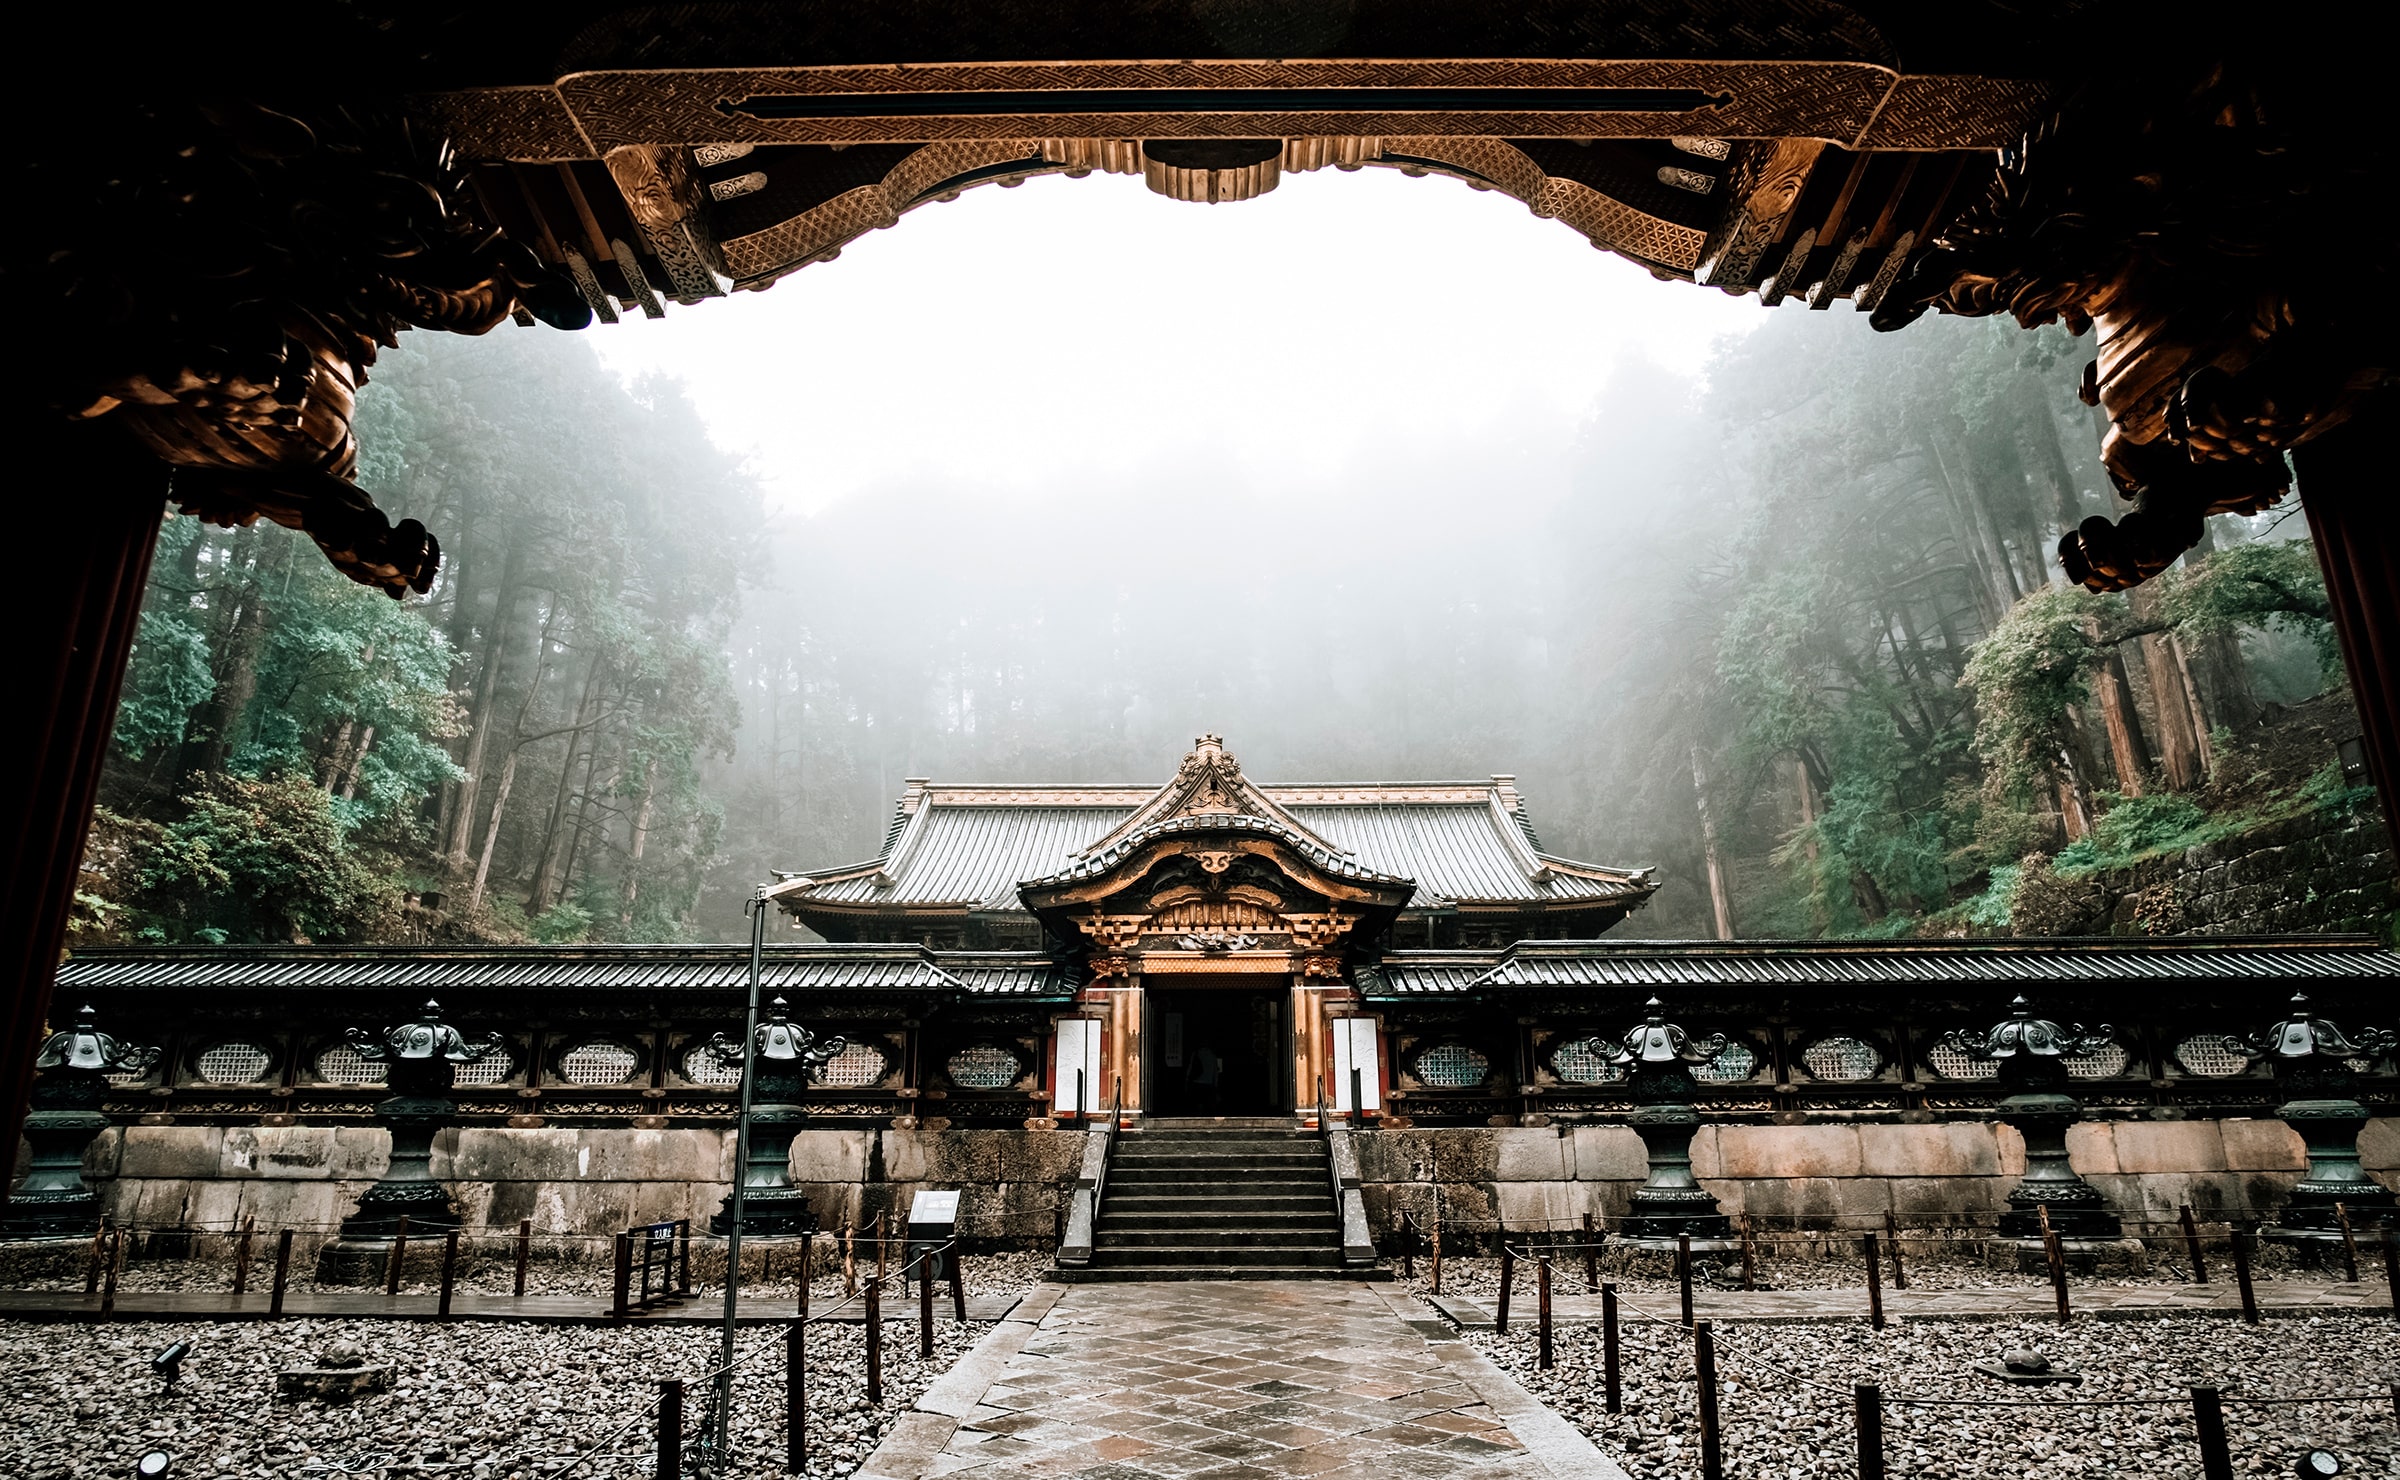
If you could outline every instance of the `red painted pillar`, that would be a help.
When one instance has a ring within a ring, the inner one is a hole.
[[[69,908],[162,513],[168,478],[164,466],[124,445],[112,427],[62,424],[39,412],[15,417],[16,474],[4,511],[9,570],[0,583],[0,626],[11,648],[10,713],[0,738],[0,1145],[13,1163]]]
[[[2400,836],[2400,539],[2400,478],[2392,467],[2394,398],[2388,391],[2370,401],[2343,425],[2293,450],[2298,486],[2325,579],[2332,614],[2357,707],[2369,762],[2389,826]]]

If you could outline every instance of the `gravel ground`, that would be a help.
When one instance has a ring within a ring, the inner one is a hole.
[[[2384,1316],[2271,1320],[2253,1328],[2217,1318],[2164,1317],[2078,1324],[1913,1322],[1876,1333],[1861,1325],[1738,1325],[1716,1329],[1724,1471],[1743,1480],[1816,1480],[1857,1475],[1852,1384],[1871,1380],[1885,1389],[1886,1461],[1892,1476],[1987,1480],[2081,1475],[2186,1480],[2200,1472],[2187,1382],[2213,1380],[2227,1390],[2226,1421],[2237,1474],[2289,1475],[2308,1448],[2329,1449],[2352,1475],[2400,1476],[2400,1434],[2390,1397],[2323,1405],[2249,1407],[2236,1398],[2386,1392],[2400,1373],[2400,1327]],[[1700,1474],[1691,1339],[1677,1325],[1628,1324],[1622,1334],[1623,1414],[1607,1416],[1602,1395],[1602,1333],[1595,1325],[1561,1328],[1552,1371],[1537,1371],[1532,1330],[1467,1332],[1468,1339],[1617,1458],[1637,1480],[1687,1480]],[[2023,1348],[2085,1378],[2078,1386],[2011,1387],[1972,1371],[1972,1365]],[[2158,1406],[2060,1407],[2041,1412],[1996,1403],[2165,1397]],[[1960,1406],[1906,1407],[1889,1400],[1900,1394],[1960,1399]]]
[[[1911,1238],[1904,1244],[1903,1257],[1911,1291],[1994,1288],[2048,1288],[2047,1272],[1987,1263],[1982,1241]],[[1754,1287],[1762,1290],[1865,1289],[1867,1272],[1855,1240],[1830,1246],[1795,1241],[1754,1262]],[[2151,1249],[2146,1258],[2108,1257],[2091,1273],[2071,1273],[2071,1283],[2147,1284],[2171,1287],[2189,1283],[2189,1268],[2180,1247]],[[1677,1290],[1672,1256],[1619,1247],[1604,1250],[1598,1260],[1602,1277],[1616,1280],[1626,1292]],[[1498,1294],[1498,1257],[1446,1257],[1443,1266],[1444,1292],[1486,1300]],[[2288,1249],[2269,1245],[2253,1256],[2253,1282],[2264,1284],[2283,1278],[2318,1280],[2340,1277],[2339,1254],[2329,1268],[2300,1268]],[[1695,1282],[1700,1288],[1741,1289],[1739,1255],[1694,1255]],[[1565,1288],[1582,1289],[1582,1253],[1569,1248],[1554,1260],[1554,1276]],[[2211,1280],[2230,1288],[2233,1277],[2231,1255],[2220,1246],[2206,1251]],[[2360,1280],[2381,1282],[2380,1256],[2370,1247],[2361,1249]],[[1530,1300],[1534,1275],[1529,1263],[1520,1260],[1516,1295]],[[1430,1260],[1418,1257],[1413,1284],[1421,1293],[1430,1290]],[[1887,1255],[1881,1266],[1885,1290],[1896,1288]]]
[[[146,1449],[174,1453],[177,1476],[448,1475],[464,1480],[537,1480],[567,1473],[599,1480],[652,1474],[656,1424],[643,1413],[662,1377],[687,1380],[686,1439],[701,1433],[706,1396],[696,1380],[716,1365],[718,1333],[703,1327],[612,1329],[504,1324],[293,1320],[280,1323],[0,1324],[0,1480],[94,1480],[125,1475]],[[809,1476],[835,1478],[854,1471],[901,1412],[992,1326],[938,1324],[934,1359],[918,1360],[913,1323],[886,1329],[883,1404],[864,1403],[864,1328],[836,1322],[812,1326],[809,1341]],[[783,1328],[744,1328],[737,1337],[735,1477],[782,1476],[784,1413]],[[275,1372],[307,1365],[339,1339],[357,1343],[369,1361],[396,1367],[394,1389],[347,1403],[274,1401]],[[978,1294],[1026,1289],[1039,1262],[1025,1256],[995,1256],[967,1266]],[[186,1338],[196,1344],[174,1393],[163,1393],[147,1362],[162,1347]]]

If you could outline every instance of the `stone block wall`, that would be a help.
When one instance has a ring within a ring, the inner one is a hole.
[[[2369,806],[2347,816],[2317,811],[2080,880],[2045,876],[2034,890],[2021,889],[2013,929],[2019,935],[2140,936],[2238,934],[2386,933],[2395,907],[2392,842],[2379,809]]]
[[[2024,1164],[2021,1140],[2004,1126],[1966,1121],[1944,1124],[1703,1125],[1694,1139],[1694,1171],[1726,1208],[1765,1229],[1862,1227],[1892,1212],[1903,1226],[1926,1227],[1998,1211]],[[629,1225],[688,1217],[703,1227],[728,1192],[733,1150],[728,1131],[457,1128],[438,1137],[432,1170],[452,1188],[470,1229],[509,1234],[525,1218],[541,1233],[597,1240]],[[304,1244],[329,1234],[386,1163],[387,1134],[376,1128],[131,1126],[103,1133],[87,1158],[87,1174],[113,1214],[138,1226],[231,1229],[251,1215],[262,1229],[297,1228]],[[1452,1236],[1505,1221],[1510,1228],[1576,1227],[1584,1213],[1622,1217],[1645,1172],[1642,1144],[1627,1127],[1592,1126],[1378,1131],[1358,1137],[1367,1202],[1379,1231],[1402,1209],[1429,1216],[1437,1172]],[[806,1131],[795,1141],[791,1168],[829,1229],[903,1209],[918,1188],[963,1188],[967,1234],[980,1241],[1044,1247],[1052,1240],[1061,1195],[1079,1170],[1083,1136],[1075,1131],[828,1129]],[[2305,1164],[2299,1136],[2274,1119],[2084,1122],[2069,1134],[2073,1162],[2123,1213],[2167,1221],[2187,1201],[2206,1219],[2276,1209]],[[2384,1181],[2400,1186],[2400,1119],[2377,1119],[2360,1140],[2365,1164]],[[544,1246],[566,1252],[582,1245],[552,1238]]]

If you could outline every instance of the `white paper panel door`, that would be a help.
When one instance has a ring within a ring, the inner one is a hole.
[[[1101,1023],[1096,1019],[1078,1017],[1058,1020],[1056,1030],[1053,1111],[1081,1111],[1094,1112],[1105,1107],[1100,1104],[1101,1058]],[[1080,1070],[1082,1102],[1078,1104]]]
[[[1354,1111],[1361,1107],[1353,1103],[1353,1067],[1357,1069],[1357,1093],[1363,1100],[1365,1109],[1380,1110],[1380,1097],[1376,1019],[1363,1017],[1333,1019],[1333,1049],[1335,1086],[1334,1105],[1337,1110]]]

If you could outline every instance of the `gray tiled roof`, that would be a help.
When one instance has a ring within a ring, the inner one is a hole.
[[[1617,899],[1638,903],[1654,886],[1646,876],[1537,853],[1521,814],[1496,805],[1491,794],[1470,782],[1417,785],[1260,788],[1339,853],[1317,861],[1337,872],[1411,880],[1418,886],[1411,908],[1440,908],[1456,903],[1568,903]],[[809,872],[812,884],[789,904],[906,907],[950,906],[986,910],[1015,910],[1019,883],[1074,875],[1083,849],[1106,836],[1135,812],[1141,797],[1128,788],[1091,788],[1074,804],[1060,804],[1061,787],[957,788],[970,800],[952,801],[937,786],[926,793],[918,816],[896,831],[883,856],[861,864]],[[1111,847],[1111,858],[1153,830],[1145,829]],[[1313,855],[1312,841],[1289,839]]]
[[[1379,965],[1380,981],[1364,986],[1368,996],[1447,995],[1479,989],[1587,987],[1646,990],[1683,986],[1744,986],[1910,984],[2044,985],[2152,980],[2165,983],[2400,980],[2400,956],[2369,937],[2295,938],[2179,937],[2165,939],[1900,941],[1884,943],[1801,941],[1653,941],[1523,942],[1500,953],[1392,952]]]
[[[729,946],[418,947],[232,947],[99,948],[81,951],[61,966],[55,980],[60,994],[121,988],[422,991],[433,995],[491,989],[738,991],[747,989],[748,949]],[[961,991],[982,995],[1051,995],[1068,991],[1050,958],[1030,952],[933,952],[912,944],[862,944],[825,947],[768,947],[762,963],[762,989],[768,993]]]

